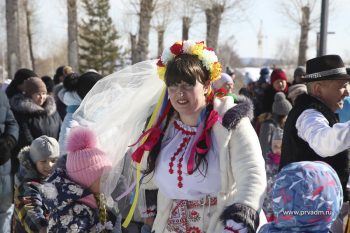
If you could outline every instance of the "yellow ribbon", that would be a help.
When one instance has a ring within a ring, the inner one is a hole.
[[[139,192],[140,181],[141,175],[141,167],[140,163],[136,163],[136,188],[133,202],[129,212],[127,216],[122,225],[125,228],[127,228],[131,221],[135,211],[137,203]],[[166,90],[166,86],[163,90],[161,95],[156,106],[155,110],[154,110],[146,128],[146,130],[150,129],[153,125],[156,120],[157,120],[159,113],[161,107],[164,101],[164,97]],[[147,138],[143,138],[142,142],[140,143],[142,144]]]

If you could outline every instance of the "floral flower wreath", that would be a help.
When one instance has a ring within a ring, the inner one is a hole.
[[[195,42],[187,40],[188,41],[179,41],[175,43],[169,48],[165,48],[157,64],[158,72],[160,79],[164,80],[165,73],[168,62],[174,60],[175,57],[181,54],[185,54],[196,55],[201,61],[205,68],[209,71],[210,75],[210,81],[212,82],[220,78],[221,74],[222,68],[215,53],[212,48],[206,47],[203,41],[199,42]]]

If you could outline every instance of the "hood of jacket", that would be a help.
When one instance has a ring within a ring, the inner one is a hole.
[[[304,161],[289,164],[282,169],[277,175],[272,195],[273,205],[273,210],[276,218],[273,222],[266,225],[263,232],[279,232],[283,233],[296,232],[328,232],[332,224],[339,214],[343,201],[342,187],[339,179],[336,173],[328,164],[319,161],[315,162]]]
[[[17,177],[20,182],[22,182],[26,179],[40,179],[40,176],[36,169],[35,165],[31,160],[29,155],[30,151],[30,146],[25,146],[27,147],[22,148],[18,155],[18,157],[20,165],[19,171],[16,174]]]
[[[81,101],[82,101],[80,97],[76,91],[67,91],[66,93],[65,91],[62,102],[67,106],[74,105],[80,105]]]
[[[10,104],[12,109],[16,112],[23,114],[29,114],[33,115],[37,114],[39,115],[46,114],[49,116],[53,115],[56,111],[56,104],[53,97],[49,95],[48,95],[46,100],[42,106],[41,106],[37,104],[30,98],[22,94],[17,94],[10,99]]]

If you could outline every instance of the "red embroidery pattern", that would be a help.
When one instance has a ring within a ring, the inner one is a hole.
[[[173,206],[168,219],[166,228],[168,232],[177,233],[202,233],[201,228],[197,227],[200,223],[203,213],[201,215],[200,211],[203,210],[203,205],[206,206],[212,205],[215,206],[217,202],[217,197],[208,197],[203,200],[197,200],[193,201],[185,200],[174,200]]]
[[[200,216],[198,212],[194,210],[191,210],[189,215],[188,218],[189,216],[189,221],[196,222],[200,220]]]
[[[186,233],[187,229],[189,228],[187,220],[187,213],[186,215],[187,208],[187,204],[186,200],[180,200],[176,202],[176,205],[172,210],[169,217],[167,225],[167,230],[170,232],[182,233]]]
[[[186,233],[201,233],[200,229],[197,227],[190,227],[187,231]]]
[[[181,188],[183,187],[183,182],[182,184],[183,179],[182,174],[182,165],[184,154],[185,151],[183,151],[187,146],[192,136],[193,136],[197,133],[195,132],[189,131],[183,128],[175,121],[174,120],[174,125],[177,130],[181,131],[182,135],[184,135],[183,139],[176,151],[172,156],[170,159],[169,166],[169,173],[172,174],[174,173],[174,169],[173,168],[176,157],[182,152],[183,152],[177,164],[177,169],[178,179],[177,177],[178,183],[178,187]]]

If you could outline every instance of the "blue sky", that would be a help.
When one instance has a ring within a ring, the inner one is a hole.
[[[299,33],[299,28],[291,25],[290,21],[279,12],[279,4],[283,1],[287,0],[250,0],[251,3],[247,10],[244,14],[246,19],[242,22],[236,23],[226,16],[221,27],[220,32],[219,41],[232,41],[232,35],[235,41],[234,45],[235,49],[241,57],[258,57],[257,38],[256,34],[261,20],[263,23],[263,32],[264,36],[263,47],[263,57],[274,58],[277,53],[277,45],[282,41],[288,41],[294,45],[297,41]],[[65,39],[67,26],[65,12],[65,1],[61,0],[35,0],[37,12],[39,20],[36,24],[34,39],[40,38],[36,45],[38,53],[43,56],[54,50]],[[346,61],[350,62],[350,50],[348,37],[350,36],[350,5],[349,0],[331,0],[334,10],[330,12],[329,21],[329,30],[336,33],[328,36],[328,47],[327,54],[334,53],[341,55]],[[129,0],[111,0],[111,15],[121,35],[121,42],[127,45],[129,28],[136,28],[137,18],[134,19],[130,16],[126,17],[126,6]],[[195,40],[205,40],[205,20],[203,15],[197,15],[194,19],[194,23],[190,30],[190,39]],[[181,21],[176,19],[170,24],[165,36],[165,46],[168,46],[178,39],[181,39]],[[316,54],[316,32],[320,30],[318,26],[309,33],[309,43],[308,58],[313,58]],[[151,57],[156,55],[156,51],[157,41],[155,32],[152,30],[149,49]],[[0,22],[0,31],[4,30],[5,23],[2,19]],[[0,5],[3,10],[5,0],[1,0]],[[4,33],[0,33],[0,39],[4,37]],[[293,49],[297,50],[297,45]]]

